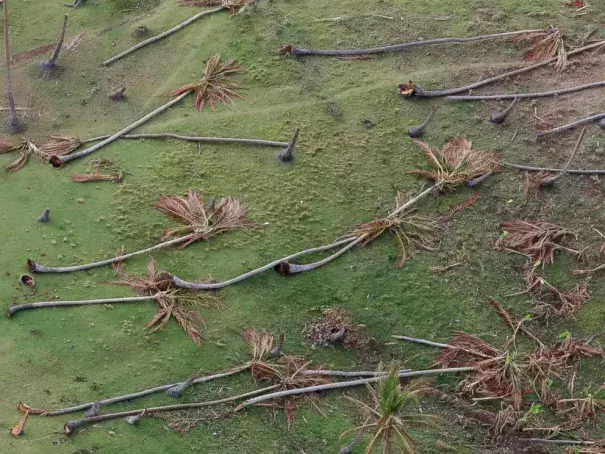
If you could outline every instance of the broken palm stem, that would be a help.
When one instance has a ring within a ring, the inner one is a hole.
[[[155,245],[145,249],[103,260],[86,264],[60,267],[48,266],[36,263],[33,259],[28,259],[27,263],[28,267],[32,273],[67,273],[85,270],[108,265],[121,262],[133,257],[146,254],[155,250],[162,249],[181,244],[191,239],[191,235],[187,235],[182,237],[178,237]]]
[[[461,87],[443,90],[425,90],[412,82],[409,84],[399,84],[400,95],[408,96],[414,96],[424,98],[450,96],[466,92],[473,89],[487,85],[546,66],[557,61],[559,57],[557,56],[538,63],[515,70],[511,71]],[[598,42],[572,50],[567,53],[568,57],[582,53],[605,45],[605,39]]]
[[[530,438],[526,439],[526,441],[534,443],[552,444],[559,445],[593,445],[596,443],[592,441],[576,440],[567,439],[569,440],[559,439],[552,439]]]
[[[515,97],[509,106],[502,111],[492,113],[490,117],[490,121],[495,124],[500,124],[504,123],[506,119],[513,109],[519,102],[519,98]]]
[[[202,17],[214,14],[224,10],[228,9],[228,6],[222,6],[220,7],[203,11],[178,24],[174,27],[148,39],[138,43],[134,46],[110,58],[102,63],[103,66],[107,66],[116,61],[134,52],[139,49],[162,39],[184,28]]]
[[[348,237],[330,244],[301,251],[271,262],[263,266],[226,281],[214,283],[192,282],[185,281],[173,275],[172,280],[175,287],[181,288],[185,288],[193,290],[215,290],[224,288],[265,272],[272,269],[281,263],[306,255],[321,252],[348,244],[355,240],[355,237]]]
[[[585,126],[581,132],[575,145],[571,155],[561,172],[557,173],[556,175],[544,178],[540,183],[541,186],[551,186],[566,173],[568,168],[576,154],[585,135],[586,130]]]
[[[564,94],[571,93],[588,89],[593,88],[601,87],[605,86],[605,80],[567,88],[563,89],[532,93],[501,94],[489,95],[464,95],[448,96],[446,100],[469,101],[492,100],[519,99],[530,99],[556,96]]]
[[[49,60],[42,64],[43,69],[47,71],[52,71],[56,66],[56,62],[62,49],[65,36],[65,32],[67,27],[68,20],[68,16],[69,15],[65,14],[59,41],[58,42],[54,52],[52,56]]]
[[[93,423],[121,418],[125,417],[138,415],[145,411],[145,415],[190,409],[218,405],[242,399],[260,394],[279,388],[283,384],[277,384],[239,395],[229,397],[219,400],[195,403],[180,404],[156,407],[146,408],[107,414],[70,421],[64,425],[64,433],[69,436],[78,428]]]
[[[53,156],[48,161],[56,168],[62,167],[65,163],[88,155],[96,151],[119,138],[134,129],[176,104],[191,92],[191,90],[181,94],[162,106],[161,106],[156,109],[125,128],[104,140],[82,151],[70,154],[69,155]]]
[[[414,138],[420,138],[423,134],[425,129],[432,119],[434,114],[438,111],[438,106],[436,103],[427,117],[419,126],[415,127],[409,127],[408,132],[409,137]]]
[[[578,126],[595,122],[600,120],[605,119],[605,112],[598,114],[594,115],[575,121],[571,123],[556,127],[549,130],[543,131],[538,133],[538,137],[542,137],[550,134],[562,132],[567,130],[572,129]]]
[[[139,296],[116,298],[89,300],[61,301],[52,301],[29,303],[11,306],[7,309],[6,313],[9,318],[17,312],[28,309],[43,308],[51,308],[67,306],[99,305],[104,304],[129,303],[156,300],[158,296],[154,295],[148,296]]]
[[[337,382],[321,385],[295,389],[291,389],[263,395],[248,400],[239,405],[234,411],[235,412],[251,405],[255,405],[267,401],[294,395],[299,395],[323,391],[353,387],[379,382],[388,377],[388,374],[375,377],[349,381]],[[476,367],[459,367],[453,368],[433,369],[398,373],[398,378],[408,378],[421,376],[474,371]]]
[[[106,399],[94,402],[90,402],[75,406],[52,410],[48,410],[33,408],[27,405],[20,403],[18,409],[23,412],[27,409],[30,414],[38,414],[42,416],[57,416],[71,413],[86,410],[98,403],[101,407],[118,402],[128,401],[145,396],[170,389],[183,383],[172,383],[163,385],[133,393]],[[211,381],[236,374],[249,369],[252,363],[247,363],[243,365],[230,370],[209,376],[196,378],[190,383],[193,385]]]
[[[419,47],[429,45],[452,44],[462,44],[492,39],[507,38],[525,34],[541,33],[548,32],[550,30],[538,29],[532,30],[525,30],[461,38],[457,37],[432,39],[392,45],[363,49],[327,50],[298,48],[292,45],[281,46],[280,52],[283,54],[290,54],[296,56],[329,56],[342,57],[399,52],[415,47]]]
[[[549,168],[515,164],[513,163],[501,162],[501,165],[523,171],[534,172],[561,172],[565,169],[555,168]],[[567,169],[566,172],[568,174],[593,175],[598,175],[600,174],[605,175],[605,169]]]

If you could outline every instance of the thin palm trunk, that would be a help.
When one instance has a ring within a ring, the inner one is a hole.
[[[103,66],[107,66],[116,61],[134,52],[139,49],[162,39],[182,29],[202,17],[220,12],[228,8],[224,6],[223,6],[201,12],[182,22],[176,26],[157,35],[141,42],[130,48],[114,56],[103,62]]]
[[[529,72],[548,65],[557,61],[559,57],[554,57],[526,67],[525,67],[498,75],[490,78],[461,87],[443,90],[424,90],[419,85],[415,85],[414,96],[423,98],[427,98],[449,96],[459,94],[515,76],[521,74]],[[568,52],[566,56],[570,57],[605,45],[605,40],[604,40]]]
[[[69,306],[98,305],[105,304],[128,303],[156,300],[156,295],[151,295],[149,296],[145,296],[114,298],[90,300],[60,301],[53,301],[29,303],[9,307],[6,312],[9,318],[17,312],[28,309],[43,308],[51,308]]]
[[[67,25],[68,21],[68,16],[69,15],[65,14],[62,28],[59,41],[58,42],[54,52],[51,58],[47,62],[43,64],[43,68],[48,71],[49,71],[55,68],[57,60],[61,51],[63,44]]]
[[[535,172],[561,172],[564,170],[560,168],[553,168],[539,167],[526,165],[512,164],[514,163],[501,162],[501,165],[508,167],[513,168],[524,171]],[[569,169],[565,171],[568,174],[593,175],[605,175],[605,169]]]
[[[190,239],[190,235],[184,236],[160,243],[148,248],[119,256],[114,257],[110,259],[100,261],[86,264],[61,267],[57,267],[42,265],[37,263],[32,259],[28,259],[27,265],[32,273],[66,273],[80,271],[113,264],[116,263],[121,262],[133,257],[146,254],[155,250],[161,249],[180,244]]]
[[[549,30],[539,29],[525,30],[461,38],[457,37],[447,38],[441,38],[411,42],[407,43],[363,49],[330,50],[297,48],[293,46],[285,46],[282,48],[284,52],[297,56],[330,56],[341,57],[400,52],[415,47],[419,47],[429,45],[452,44],[462,44],[492,39],[508,38],[524,34],[546,32]]]
[[[559,445],[593,445],[596,443],[592,441],[576,440],[570,440],[572,439],[567,440],[559,439],[561,440],[553,439],[528,438],[526,441],[534,443],[552,444]]]
[[[8,127],[11,133],[15,134],[20,132],[23,130],[23,126],[17,116],[12,84],[11,63],[11,55],[9,31],[8,8],[8,0],[3,1],[4,25],[3,23],[4,31],[4,43],[5,53],[6,75],[6,79],[7,99],[9,110]]]
[[[349,371],[327,370],[315,370],[305,369],[300,372],[300,374],[305,375],[331,376],[344,377],[375,377],[379,376],[388,375],[389,372],[365,371]],[[410,369],[400,369],[399,372],[410,372]]]
[[[106,139],[82,151],[67,155],[57,156],[52,156],[48,161],[56,168],[62,167],[64,163],[86,156],[98,150],[108,144],[112,142],[156,116],[174,105],[188,95],[192,91],[188,91],[181,94],[162,106],[159,107],[150,113]]]
[[[544,131],[538,133],[538,137],[542,137],[550,134],[562,132],[567,130],[572,129],[578,126],[595,122],[600,120],[605,119],[605,112],[584,118],[583,118],[573,122]]]
[[[420,339],[406,336],[398,335],[392,335],[391,337],[395,339],[410,342],[419,344],[429,346],[440,348],[455,348],[448,344],[439,343],[423,339]]]
[[[586,129],[585,126],[581,132],[579,137],[577,140],[573,150],[570,157],[562,170],[562,171],[551,177],[546,177],[541,183],[542,186],[550,186],[552,185],[566,174],[568,168],[576,154],[585,135]]]
[[[486,95],[465,95],[449,96],[445,99],[451,100],[466,101],[494,100],[519,99],[531,99],[556,96],[564,94],[576,92],[592,88],[596,88],[605,86],[605,81],[600,81],[568,88],[543,92],[529,93],[521,93]]]
[[[172,383],[143,390],[138,392],[110,398],[94,402],[90,402],[75,406],[51,410],[32,408],[26,405],[20,406],[20,410],[29,409],[30,414],[39,414],[42,416],[57,416],[76,412],[86,410],[96,404],[98,404],[103,407],[114,403],[128,401],[166,390],[183,383]],[[243,365],[228,371],[204,377],[200,377],[193,380],[191,384],[195,384],[204,383],[236,374],[250,368],[250,363]]]
[[[221,289],[240,282],[247,279],[261,274],[286,261],[295,259],[304,255],[321,252],[341,246],[350,243],[356,239],[355,237],[350,237],[330,244],[319,247],[304,250],[277,260],[258,268],[226,281],[214,283],[206,283],[190,282],[173,275],[172,281],[175,287],[184,288],[195,290],[214,290]]]
[[[276,389],[283,385],[277,384],[239,395],[213,401],[194,403],[172,405],[139,409],[96,416],[69,421],[64,427],[64,432],[67,436],[73,434],[74,430],[85,425],[93,423],[116,419],[124,417],[138,415],[144,412],[145,415],[190,409],[195,408],[200,408],[228,403],[234,401],[243,399]]]
[[[189,136],[170,133],[145,133],[141,134],[122,135],[118,138],[123,139],[131,139],[135,140],[140,139],[175,139],[189,142],[206,143],[232,143],[239,144],[278,147],[282,148],[290,146],[290,142],[271,141],[267,140],[238,138]],[[107,139],[111,135],[106,135],[87,139],[82,141],[82,144],[94,142]]]
[[[349,381],[331,383],[327,384],[295,389],[291,389],[263,395],[246,401],[239,405],[234,411],[238,411],[251,405],[255,405],[267,401],[295,395],[299,395],[332,390],[360,386],[383,381],[389,374],[375,377]],[[475,367],[459,367],[457,368],[450,368],[423,370],[419,371],[401,372],[397,373],[399,378],[408,378],[421,376],[474,371]]]

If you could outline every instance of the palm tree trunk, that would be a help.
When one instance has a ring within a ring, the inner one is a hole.
[[[29,409],[30,414],[39,414],[43,416],[57,416],[85,410],[97,403],[103,407],[107,405],[119,402],[128,401],[166,390],[178,385],[182,383],[172,383],[143,390],[138,392],[110,398],[102,400],[54,410],[48,410],[32,408],[27,405],[20,405],[19,409],[22,411]],[[208,382],[217,379],[233,375],[243,371],[249,369],[250,363],[243,365],[228,371],[204,377],[200,377],[193,380],[191,384],[196,384]]]
[[[605,112],[599,114],[593,115],[558,127],[538,133],[538,137],[542,137],[550,134],[562,132],[576,127],[581,125],[595,122],[600,120],[605,119]]]
[[[9,110],[8,127],[11,133],[16,134],[23,131],[23,126],[17,116],[12,85],[11,62],[11,55],[9,31],[8,10],[8,0],[3,0],[4,25],[4,43],[5,51],[6,73],[6,79],[7,99]]]
[[[331,244],[304,250],[277,260],[258,268],[226,281],[215,283],[202,283],[185,281],[178,277],[173,275],[172,279],[173,283],[176,287],[194,290],[216,290],[224,288],[265,272],[272,269],[279,264],[299,257],[305,255],[321,252],[338,247],[351,242],[355,240],[355,237],[349,237]]]
[[[399,52],[415,47],[419,47],[427,45],[450,44],[460,44],[500,38],[507,38],[524,34],[541,33],[549,32],[550,30],[539,29],[525,30],[478,36],[461,38],[442,38],[412,42],[400,44],[363,49],[332,50],[310,49],[298,48],[294,46],[283,46],[282,53],[289,53],[296,56],[334,56],[338,57],[355,56],[386,53]]]
[[[299,395],[324,391],[360,386],[381,381],[385,379],[388,375],[383,375],[375,377],[362,379],[342,382],[338,382],[302,388],[286,390],[260,396],[246,401],[239,405],[234,411],[238,411],[249,406],[276,399],[295,395]],[[456,368],[450,368],[423,370],[419,371],[401,372],[398,375],[399,378],[405,378],[448,373],[469,372],[476,369],[473,367],[460,367]]]
[[[48,161],[56,168],[62,167],[64,163],[86,156],[98,150],[104,146],[114,141],[134,129],[143,124],[152,118],[171,107],[177,103],[190,93],[190,91],[183,93],[162,106],[161,106],[125,128],[104,140],[82,151],[67,155],[57,156],[52,156]]]
[[[112,63],[134,52],[139,49],[164,38],[184,28],[198,19],[204,16],[210,15],[221,11],[228,8],[224,6],[222,6],[214,9],[203,11],[182,22],[176,26],[157,35],[139,43],[132,47],[114,56],[103,62],[103,66],[107,66]]]
[[[68,16],[69,15],[65,14],[62,28],[59,41],[58,42],[54,52],[51,58],[47,62],[43,64],[43,68],[47,71],[50,71],[55,68],[57,60],[61,51],[63,44],[67,25],[68,21]]]
[[[217,137],[209,137],[189,136],[170,133],[144,133],[142,134],[121,135],[119,139],[174,139],[188,142],[205,143],[229,143],[277,147],[283,148],[289,146],[290,142],[271,141],[267,140],[239,138]],[[106,135],[87,139],[82,141],[82,143],[89,143],[107,139],[111,135]]]
[[[108,265],[126,260],[133,257],[146,254],[155,250],[161,249],[180,244],[190,239],[189,235],[177,238],[157,244],[151,247],[105,260],[81,265],[77,265],[62,267],[57,267],[42,265],[37,263],[32,259],[28,259],[27,265],[32,273],[66,273],[80,271]]]
[[[490,100],[521,99],[531,99],[556,96],[564,94],[571,93],[588,89],[601,87],[605,86],[605,81],[600,81],[577,86],[564,89],[554,90],[544,92],[528,93],[506,94],[484,95],[467,95],[449,96],[445,99],[451,100],[468,101]]]
[[[127,297],[90,300],[60,301],[53,301],[29,303],[12,306],[8,308],[6,313],[9,318],[17,312],[28,309],[41,308],[50,308],[68,306],[97,305],[105,304],[124,303],[138,302],[154,300],[157,298],[154,294],[149,296]]]
[[[243,394],[213,401],[163,406],[139,409],[115,413],[107,414],[70,421],[64,425],[64,432],[67,436],[73,434],[74,430],[87,424],[116,419],[124,417],[137,415],[142,413],[143,411],[147,414],[161,413],[166,412],[183,410],[218,405],[242,399],[276,389],[282,386],[281,384],[274,385],[259,389]]]
[[[508,167],[514,168],[519,170],[531,172],[560,172],[564,169],[556,168],[548,168],[516,164],[504,162],[501,162],[501,165]],[[587,169],[569,169],[565,172],[569,174],[594,175],[605,175],[605,169],[595,169],[591,170]]]

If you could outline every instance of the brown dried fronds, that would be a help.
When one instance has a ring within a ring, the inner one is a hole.
[[[515,220],[505,222],[502,225],[503,232],[495,246],[499,249],[510,249],[528,256],[536,263],[537,262],[544,267],[554,262],[554,255],[555,251],[562,249],[570,251],[570,249],[562,247],[560,243],[568,236],[578,237],[568,229],[543,221],[535,221]]]
[[[206,203],[203,194],[190,190],[187,196],[163,196],[154,205],[157,209],[172,218],[185,224],[181,227],[167,230],[164,234],[164,239],[185,235],[190,237],[178,247],[184,248],[197,240],[206,240],[223,233],[243,228],[254,228],[259,227],[248,218],[246,208],[239,200],[232,197],[224,197],[217,202],[213,199]]]
[[[46,155],[43,154],[34,143],[24,138],[18,147],[19,151],[19,157],[14,161],[5,169],[6,171],[15,172],[23,168],[28,162],[29,158],[32,153],[43,160],[46,159]]]
[[[473,366],[483,361],[501,357],[503,352],[477,337],[461,331],[456,333],[455,337],[449,342],[450,348],[443,349],[437,358],[435,363],[446,367],[456,367]]]
[[[605,358],[605,351],[597,347],[591,345],[587,342],[568,337],[551,347],[543,348],[528,355],[528,360],[529,370],[535,375],[544,379],[547,379],[553,376],[560,378],[565,374],[582,358]]]
[[[233,104],[233,100],[237,98],[242,98],[236,91],[241,85],[227,81],[229,77],[235,74],[244,72],[245,68],[236,64],[234,60],[229,60],[223,63],[220,60],[220,55],[217,54],[209,59],[206,65],[203,77],[199,81],[188,84],[174,90],[170,94],[175,97],[187,92],[193,91],[196,95],[194,103],[197,110],[201,111],[206,104],[210,105],[211,110],[214,110],[215,106],[219,104],[224,104],[228,105]]]
[[[132,275],[126,274],[121,274],[122,279],[112,283],[115,285],[128,286],[136,293],[142,295],[153,295],[159,292],[166,292],[173,289],[171,274],[158,268],[154,259],[150,256],[147,266],[147,276]]]
[[[553,177],[553,173],[542,171],[538,172],[525,172],[524,189],[524,196],[527,201],[531,196],[536,197],[544,185],[544,182]]]
[[[440,222],[445,222],[450,220],[457,214],[465,210],[471,206],[475,203],[480,199],[480,192],[473,192],[466,200],[458,204],[450,209],[446,214],[442,215],[439,219]]]
[[[265,330],[261,333],[252,328],[243,331],[241,335],[248,346],[251,354],[253,363],[266,360],[273,349],[274,343],[274,337]]]
[[[518,42],[523,41],[530,41],[532,44],[524,54],[524,60],[535,61],[541,61],[550,59],[557,55],[560,47],[564,48],[563,35],[560,29],[552,28],[549,31],[540,33],[534,33],[513,38],[512,41]]]
[[[303,336],[306,341],[314,345],[327,346],[341,345],[346,348],[355,349],[365,349],[370,345],[371,340],[366,331],[365,325],[355,323],[350,313],[343,309],[325,309],[321,318],[310,324],[306,325],[303,330]]]
[[[0,154],[7,153],[16,149],[17,147],[12,144],[12,143],[8,141],[0,140]]]
[[[367,236],[361,244],[366,244],[374,240],[384,232],[388,230],[394,234],[396,241],[398,258],[397,263],[397,267],[401,267],[405,264],[411,248],[420,248],[431,251],[435,250],[439,231],[442,230],[442,226],[436,221],[424,216],[415,213],[415,209],[411,207],[408,211],[404,210],[396,216],[389,216],[359,225],[352,235],[357,236]],[[406,203],[409,199],[399,191],[396,197],[396,209],[398,209]]]
[[[114,274],[119,277],[124,276],[124,260],[120,261],[119,261],[112,264],[114,270]],[[118,249],[115,256],[118,257],[122,257],[125,253],[125,249],[123,245],[120,249]]]
[[[119,183],[123,181],[125,172],[120,168],[117,165],[114,160],[102,158],[92,160],[90,165],[86,174],[75,174],[69,177],[72,181],[81,183],[88,182],[109,181],[113,183]]]
[[[521,415],[511,405],[507,405],[495,414],[494,421],[490,428],[490,430],[494,436],[499,436],[509,432],[516,428],[519,422]]]
[[[583,308],[590,298],[587,281],[577,285],[573,290],[567,291],[560,291],[542,278],[540,278],[543,284],[547,284],[548,290],[534,306],[533,313],[540,317],[544,317],[547,320],[553,317],[558,317],[566,319],[570,318],[578,311]]]
[[[229,10],[232,15],[236,14],[239,10],[249,5],[255,4],[260,0],[180,0],[180,6],[193,7],[216,6],[221,6]]]
[[[82,143],[82,141],[76,137],[72,136],[66,136],[54,135],[46,142],[40,147],[41,152],[46,155],[51,156],[55,155],[58,156],[62,155],[66,155],[76,150]]]
[[[445,191],[452,190],[463,183],[473,187],[489,175],[499,170],[499,158],[497,154],[481,150],[472,150],[472,142],[464,138],[458,137],[447,142],[441,150],[434,151],[424,142],[414,139],[414,143],[422,150],[428,160],[432,170],[413,170],[408,173],[444,184],[441,189]]]
[[[557,403],[557,416],[568,418],[572,426],[582,426],[587,422],[595,423],[596,417],[598,413],[605,411],[605,398],[602,397],[605,387],[601,387],[594,394],[587,390],[585,392],[585,397],[581,398],[560,399]]]
[[[509,327],[513,332],[513,334],[506,343],[503,348],[506,349],[510,345],[515,343],[517,333],[520,331],[538,343],[542,348],[545,344],[523,325],[526,320],[517,316],[505,308],[496,300],[490,297],[489,299],[491,307],[497,312],[500,317]]]

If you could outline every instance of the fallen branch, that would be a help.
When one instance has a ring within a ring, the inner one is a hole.
[[[119,402],[128,401],[141,397],[167,390],[183,383],[171,383],[133,393],[106,399],[94,402],[90,402],[75,406],[51,410],[32,408],[25,404],[20,403],[18,409],[23,413],[26,409],[31,414],[37,414],[43,416],[57,416],[85,410],[98,403],[103,407],[107,405]],[[246,364],[228,371],[204,377],[195,378],[191,383],[192,385],[206,382],[233,375],[246,370],[250,368],[251,363]]]
[[[504,166],[524,171],[535,172],[562,172],[564,169],[556,168],[549,168],[539,167],[502,162],[501,164]],[[578,174],[582,175],[601,174],[605,174],[605,169],[595,169],[591,170],[581,169],[567,169],[566,172],[568,174]]]
[[[529,72],[548,65],[557,61],[559,57],[557,56],[532,65],[508,72],[461,87],[443,90],[425,90],[418,85],[412,82],[408,84],[400,84],[399,87],[400,94],[409,97],[414,96],[424,98],[439,97],[455,95],[461,93],[518,75]],[[568,57],[579,54],[586,51],[600,47],[605,46],[605,39],[604,40],[567,52]]]
[[[272,269],[276,266],[283,262],[297,258],[306,255],[321,252],[341,246],[354,241],[356,237],[349,237],[327,245],[301,251],[282,258],[258,268],[226,281],[214,283],[206,283],[190,282],[183,280],[176,276],[172,275],[172,280],[175,287],[196,290],[215,290],[224,288],[265,272]]]
[[[580,119],[571,123],[556,127],[549,130],[543,131],[538,133],[538,137],[542,137],[550,134],[557,133],[571,129],[581,125],[592,123],[600,120],[605,119],[605,113],[601,113],[584,118]]]
[[[33,259],[28,259],[27,263],[28,267],[32,273],[67,273],[85,270],[121,262],[133,257],[146,254],[155,250],[162,249],[172,246],[178,245],[191,239],[190,235],[179,237],[155,245],[145,249],[114,257],[109,259],[86,264],[61,267],[48,266],[36,263]]]
[[[196,403],[180,404],[139,409],[101,415],[92,417],[69,421],[64,426],[64,432],[67,436],[73,434],[74,430],[88,424],[125,417],[138,415],[145,412],[145,415],[150,414],[160,413],[218,405],[242,399],[276,389],[282,386],[281,384],[274,385],[259,389],[243,394],[218,400]]]
[[[235,412],[251,405],[255,405],[266,401],[294,395],[299,395],[323,391],[353,387],[378,382],[385,379],[388,375],[382,375],[380,376],[350,381],[332,383],[296,389],[291,389],[263,395],[246,401],[239,405],[234,411]],[[421,376],[449,373],[467,372],[474,371],[475,367],[459,367],[457,368],[450,368],[423,370],[419,371],[403,372],[398,373],[398,378],[407,378]]]
[[[601,87],[605,86],[605,81],[600,81],[568,88],[543,92],[529,93],[506,94],[486,95],[473,95],[449,96],[445,99],[451,100],[466,101],[492,100],[519,99],[528,99],[548,97],[571,93],[588,89],[593,88]]]
[[[462,44],[492,39],[508,38],[525,34],[546,33],[550,33],[549,29],[536,29],[532,30],[525,30],[461,38],[454,37],[450,38],[441,38],[411,42],[407,43],[363,49],[330,50],[312,49],[298,48],[292,45],[281,46],[280,53],[285,54],[290,54],[296,56],[333,56],[340,57],[399,52],[415,47],[419,47],[429,45],[452,44]]]
[[[144,41],[139,42],[134,46],[110,58],[102,63],[103,66],[107,66],[116,61],[134,52],[139,49],[162,39],[184,28],[202,17],[216,13],[228,9],[227,5],[201,12],[182,22],[176,26]]]
[[[9,318],[17,312],[28,309],[41,308],[50,308],[66,306],[97,305],[103,304],[128,303],[155,300],[157,296],[153,295],[148,296],[126,297],[118,298],[114,298],[91,300],[67,301],[53,301],[29,303],[11,306],[7,309],[6,313]]]
[[[112,142],[166,110],[187,96],[192,91],[187,91],[176,97],[167,103],[159,107],[150,113],[106,139],[88,148],[79,152],[61,156],[55,155],[50,158],[49,161],[56,169],[62,167],[64,163],[86,156],[98,150],[104,146]]]

